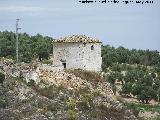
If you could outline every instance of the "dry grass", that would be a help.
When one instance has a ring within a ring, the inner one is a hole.
[[[95,85],[99,82],[103,82],[104,81],[100,74],[101,73],[99,73],[92,71],[88,71],[80,69],[73,69],[75,70],[71,69],[67,69],[69,70],[66,70],[66,72],[74,74],[75,76],[88,81]]]

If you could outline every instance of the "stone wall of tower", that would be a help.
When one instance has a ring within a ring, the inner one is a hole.
[[[101,71],[102,58],[101,55],[101,43],[90,43],[85,45],[87,46],[84,48],[85,53],[84,56],[84,61],[86,65],[86,69],[85,67],[86,70]]]
[[[64,67],[63,64],[64,63],[66,63],[66,68],[70,69],[71,68],[76,69],[80,68],[81,69],[89,70],[100,71],[101,69],[101,65],[102,61],[101,56],[101,43],[85,43],[87,44],[81,43],[67,43],[63,42],[65,43],[54,43],[53,46],[53,66],[58,67]]]

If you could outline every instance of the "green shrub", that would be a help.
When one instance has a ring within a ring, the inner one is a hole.
[[[34,87],[36,83],[35,82],[35,81],[31,79],[27,84],[29,86]]]
[[[116,95],[116,93],[117,89],[115,84],[111,84],[114,95]]]
[[[5,79],[5,75],[4,74],[0,72],[0,83],[3,83]]]
[[[121,72],[121,68],[120,64],[116,64],[114,63],[112,64],[110,69],[113,71]]]
[[[67,103],[68,108],[74,110],[76,106],[76,99],[74,98],[70,98],[68,102]]]
[[[76,120],[77,118],[77,112],[74,110],[68,110],[68,114],[70,115],[70,119],[72,120]]]
[[[78,106],[83,110],[88,110],[89,109],[89,105],[90,105],[92,100],[92,96],[90,95],[89,95],[86,94],[82,96],[80,102],[78,102]]]
[[[7,105],[8,107],[8,100],[6,98],[0,97],[0,108],[6,108]]]
[[[52,65],[53,61],[51,60],[43,60],[42,63],[45,64]]]
[[[100,96],[100,91],[96,90],[94,90],[93,92],[92,90],[92,95],[93,97],[97,97]]]
[[[57,103],[53,103],[55,104],[51,103],[47,105],[47,111],[51,111],[54,112],[58,110],[59,108],[59,104]]]

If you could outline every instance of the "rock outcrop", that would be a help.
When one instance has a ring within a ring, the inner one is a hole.
[[[107,82],[102,79],[98,79],[93,77],[95,79],[90,79],[83,77],[78,76],[72,72],[58,70],[44,69],[40,66],[37,66],[36,72],[38,76],[39,80],[37,83],[32,81],[27,81],[19,77],[18,78],[10,75],[8,75],[5,81],[0,86],[0,118],[3,120],[12,120],[16,119],[29,120],[65,120],[85,120],[89,119],[94,120],[136,120],[137,118],[133,115],[131,111],[126,108],[123,104],[119,102],[115,99],[112,91],[110,86]],[[26,65],[22,66],[19,66],[20,70],[25,68],[30,69],[30,66]],[[86,76],[89,76],[89,72],[85,72]],[[79,71],[80,74],[82,74],[83,71]],[[91,72],[90,76],[93,74]]]

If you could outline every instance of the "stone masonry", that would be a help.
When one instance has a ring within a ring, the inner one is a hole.
[[[101,55],[101,46],[102,42],[98,41],[100,40],[93,39],[84,35],[73,35],[73,36],[62,38],[64,39],[60,39],[53,43],[53,66],[61,68],[65,68],[70,69],[70,68],[75,69],[79,69],[95,71],[101,71],[102,58]]]

